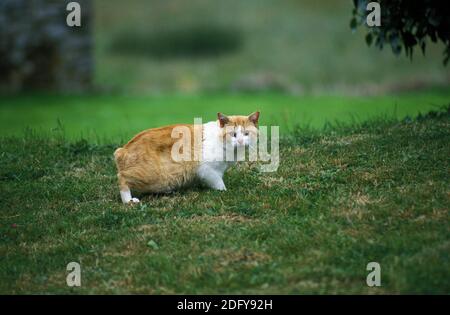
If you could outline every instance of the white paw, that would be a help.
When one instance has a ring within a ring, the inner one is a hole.
[[[137,198],[132,198],[128,201],[123,201],[124,204],[129,205],[135,204],[140,202],[141,201]]]

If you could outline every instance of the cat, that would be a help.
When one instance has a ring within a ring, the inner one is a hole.
[[[114,153],[121,199],[124,204],[140,202],[138,198],[132,197],[131,190],[146,193],[161,193],[170,192],[178,188],[189,185],[198,179],[210,188],[223,191],[226,187],[223,181],[223,176],[225,172],[234,161],[226,161],[225,152],[227,146],[232,148],[247,147],[257,143],[259,112],[255,112],[247,116],[227,116],[221,113],[217,113],[217,120],[200,125],[200,144],[194,147],[193,141],[188,141],[189,148],[183,148],[193,150],[200,149],[201,159],[190,158],[186,160],[173,159],[173,146],[180,140],[173,136],[175,130],[186,130],[193,135],[198,130],[196,125],[183,124],[173,125],[145,130],[136,135],[124,146],[117,149]]]

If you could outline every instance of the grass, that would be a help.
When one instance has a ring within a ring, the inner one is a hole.
[[[283,134],[288,134],[297,125],[319,129],[330,123],[355,123],[382,116],[388,119],[401,119],[407,116],[414,117],[420,112],[425,113],[431,110],[435,110],[450,100],[450,89],[442,89],[403,94],[398,94],[374,97],[325,95],[319,96],[293,96],[269,93],[259,94],[220,94],[141,96],[107,95],[78,96],[74,95],[26,95],[0,96],[0,129],[3,136],[22,135],[25,129],[30,128],[44,135],[54,134],[63,135],[72,140],[84,138],[92,142],[102,143],[126,141],[140,130],[175,123],[193,123],[193,117],[202,117],[204,121],[215,120],[218,111],[228,114],[248,114],[256,110],[261,110],[261,125],[279,125]]]
[[[309,293],[450,293],[449,254],[450,250],[449,199],[450,113],[414,120],[381,120],[331,128],[324,131],[297,129],[283,138],[281,145],[281,165],[276,173],[259,173],[254,165],[243,164],[231,169],[225,176],[226,193],[196,187],[168,195],[144,196],[140,205],[131,208],[120,204],[111,152],[120,143],[96,144],[84,140],[76,141],[29,132],[25,136],[0,137],[1,164],[0,187],[2,195],[0,229],[0,293]],[[80,262],[82,270],[82,287],[70,288],[65,285],[66,265],[72,261]],[[381,263],[382,286],[377,288],[366,287],[366,264],[372,261]],[[81,111],[86,104],[78,104],[72,111]]]

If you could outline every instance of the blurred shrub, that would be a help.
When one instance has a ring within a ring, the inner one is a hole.
[[[93,67],[93,59],[91,53],[92,42],[91,37],[91,0],[78,0],[83,9],[83,27],[71,28],[66,25],[66,1],[42,0],[0,0],[0,91],[13,92],[25,90],[37,90],[78,91],[89,90],[91,86]]]
[[[242,41],[241,32],[235,29],[225,28],[219,26],[209,25],[199,25],[178,29],[172,29],[162,30],[156,33],[150,33],[135,31],[124,31],[116,35],[111,42],[110,48],[114,53],[124,54],[147,55],[162,58],[185,57],[193,57],[216,56],[221,54],[233,52],[241,47]]]
[[[401,53],[403,46],[406,56],[412,58],[414,48],[419,46],[424,55],[428,37],[434,43],[440,41],[445,45],[444,58],[444,64],[447,64],[450,59],[450,7],[447,1],[437,0],[421,0],[417,1],[395,0],[379,0],[381,11],[381,27],[367,27],[366,43],[370,46],[374,40],[376,46],[381,49],[386,44],[390,44],[393,52],[397,55]],[[353,0],[354,5],[353,14],[350,25],[353,30],[359,25],[365,25],[368,12],[366,10],[367,4],[373,0]]]

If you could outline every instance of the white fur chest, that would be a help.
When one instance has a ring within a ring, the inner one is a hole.
[[[225,162],[225,152],[223,142],[221,136],[221,131],[219,125],[217,121],[214,121],[203,124],[203,128],[202,155],[202,160],[200,164],[208,164],[212,168],[217,171],[223,174],[229,166],[229,162]]]
[[[222,179],[224,173],[230,165],[230,162],[225,161],[224,148],[223,142],[221,136],[221,131],[217,121],[214,121],[203,124],[202,158],[197,171],[198,177],[205,181],[210,187],[221,190],[226,190]]]

